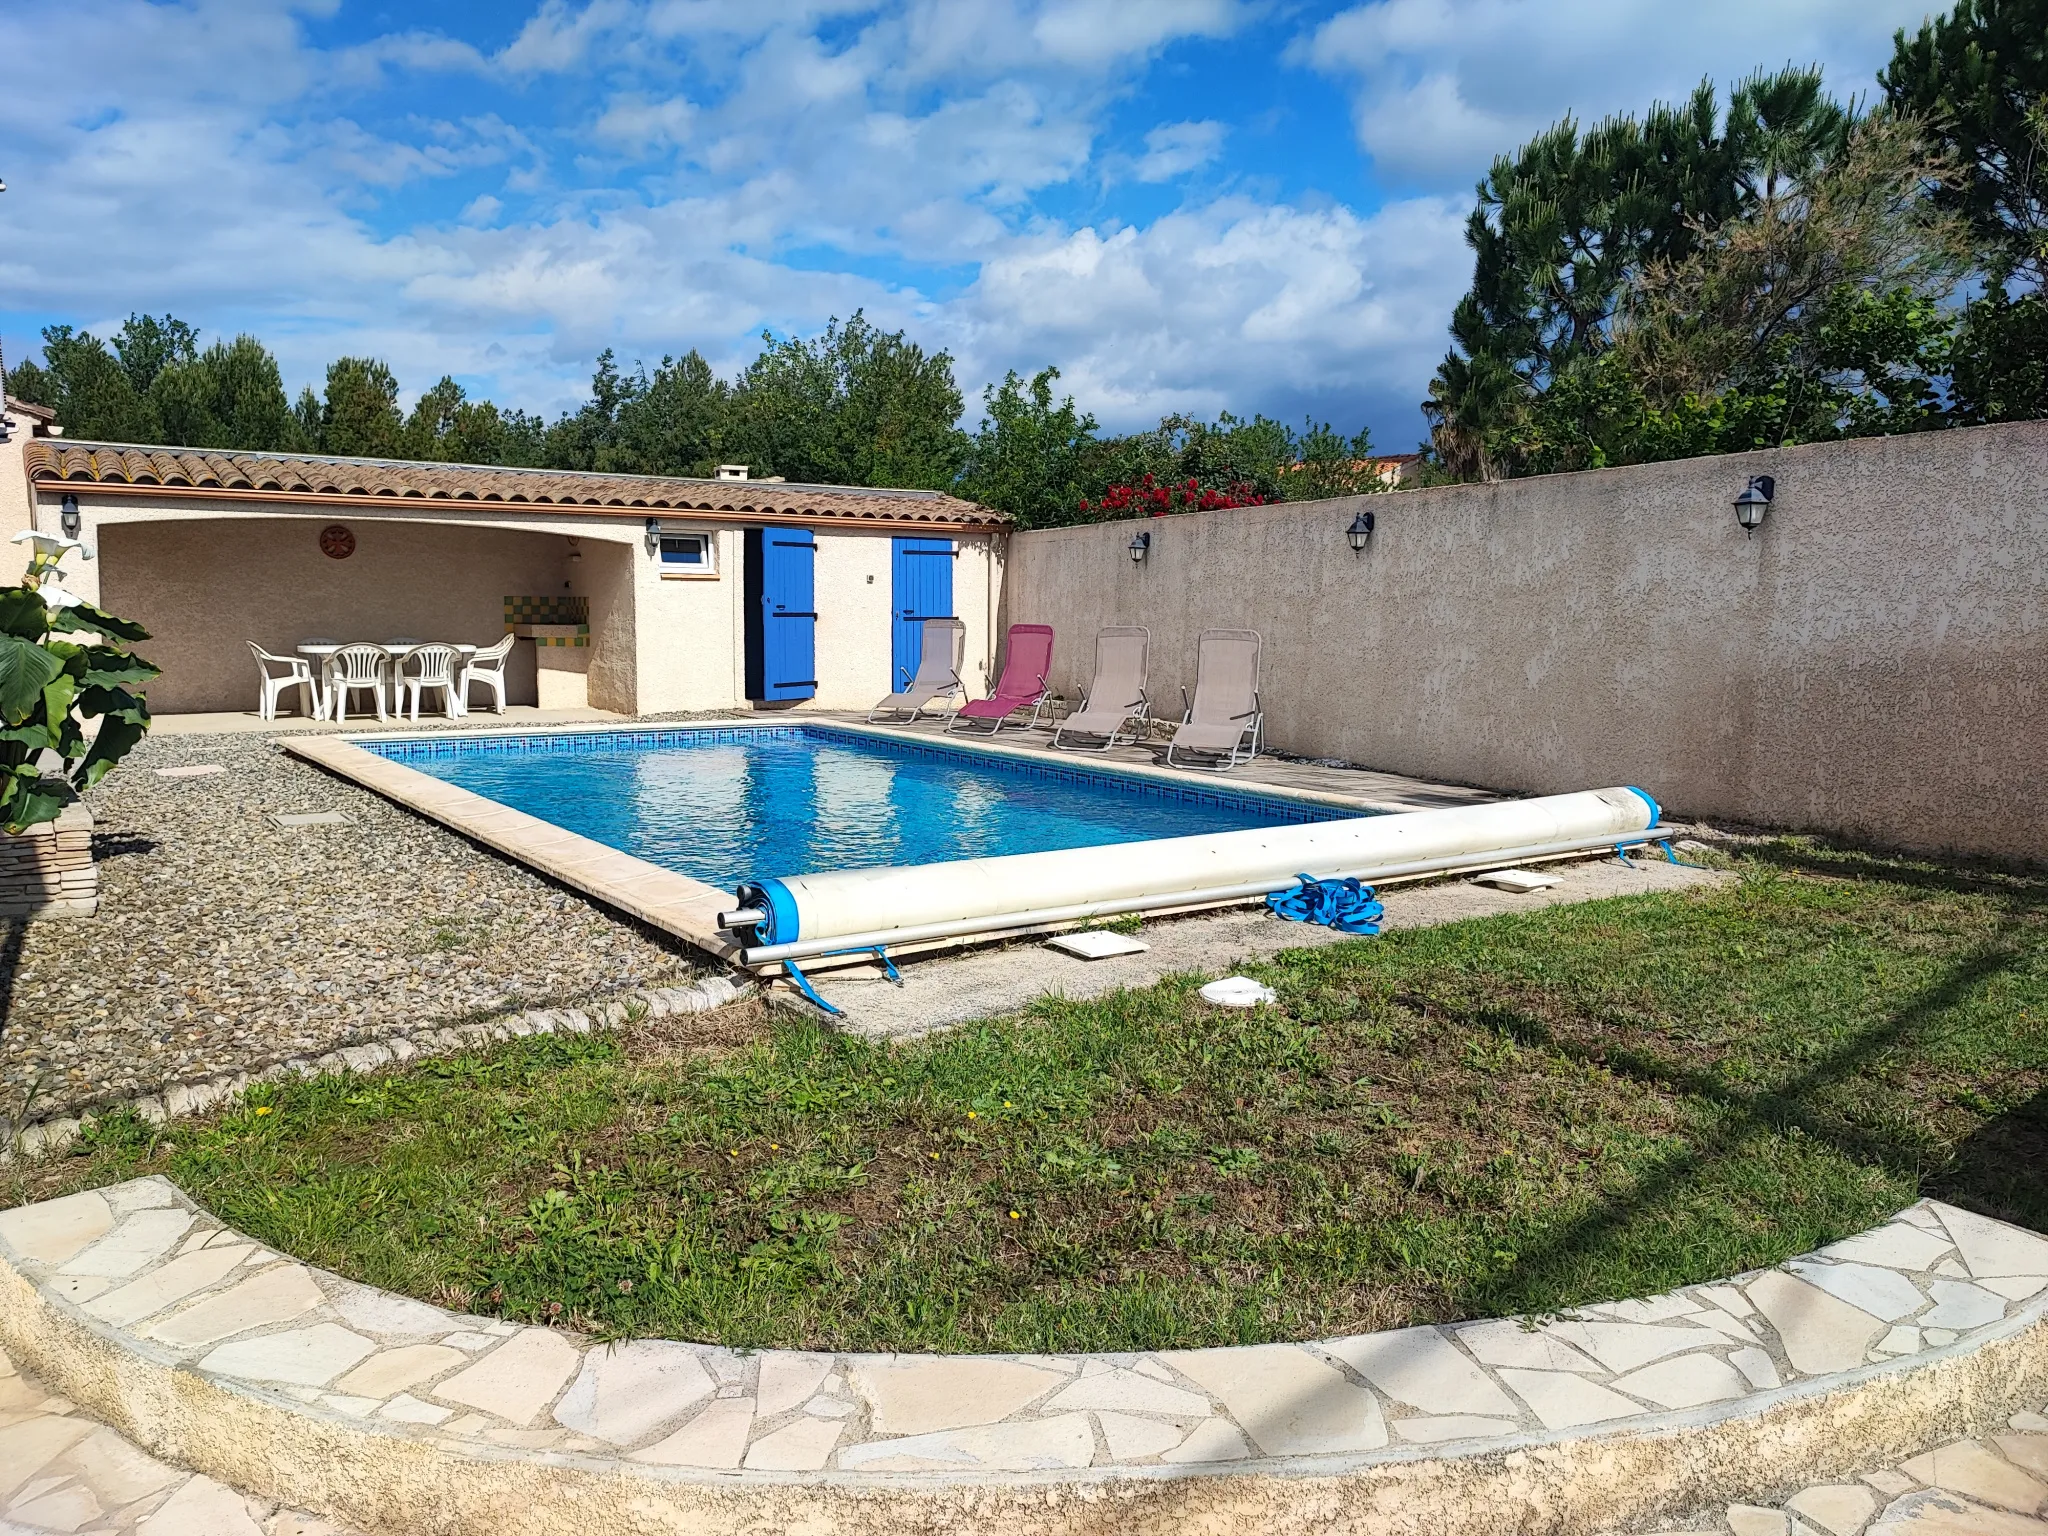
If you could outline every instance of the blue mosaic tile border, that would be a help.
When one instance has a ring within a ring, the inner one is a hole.
[[[361,739],[357,744],[377,756],[401,763],[505,753],[549,755],[607,753],[627,749],[653,749],[739,743],[766,738],[794,738],[806,734],[800,726],[754,728],[654,728],[599,731],[480,736],[451,735],[405,740]]]
[[[992,774],[1089,787],[1260,816],[1278,823],[1314,823],[1375,814],[1366,808],[1326,806],[1245,791],[1147,778],[1056,761],[1041,762],[978,752],[924,740],[878,737],[815,723],[754,727],[670,727],[494,736],[443,736],[406,740],[362,740],[358,744],[375,755],[401,763],[495,754],[572,755],[793,739],[837,741],[898,756],[919,758]]]

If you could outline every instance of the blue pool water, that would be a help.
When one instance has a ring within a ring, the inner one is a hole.
[[[516,736],[362,741],[367,750],[708,884],[731,890],[741,880],[841,869],[918,864],[1335,819],[1358,812],[1202,785],[1162,784],[1064,761],[1019,762],[922,742],[881,741],[821,725],[745,729],[689,728]]]

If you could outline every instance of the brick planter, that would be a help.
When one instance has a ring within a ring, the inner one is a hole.
[[[54,823],[40,825],[19,836],[0,833],[0,918],[35,918],[94,915],[98,902],[97,870],[90,850],[93,819],[85,805],[76,802],[65,809]]]

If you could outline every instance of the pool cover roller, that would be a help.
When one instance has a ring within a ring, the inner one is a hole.
[[[738,887],[740,905],[763,913],[753,940],[758,947],[818,943],[845,936],[873,944],[877,935],[966,924],[994,932],[1013,914],[1018,927],[1033,926],[1038,914],[1084,905],[1111,912],[1119,902],[1153,906],[1184,892],[1193,905],[1222,890],[1259,886],[1277,890],[1293,886],[1298,876],[1374,878],[1376,872],[1413,872],[1418,865],[1468,866],[1494,852],[1524,857],[1574,844],[1592,849],[1608,838],[1638,837],[1658,823],[1659,805],[1641,788],[1615,787],[1538,798],[951,862],[765,878]]]

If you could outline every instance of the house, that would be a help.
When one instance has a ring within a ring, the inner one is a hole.
[[[1381,481],[1390,489],[1396,489],[1420,479],[1424,463],[1424,455],[1418,452],[1403,454],[1379,456],[1372,461],[1374,469]]]
[[[153,632],[141,650],[164,671],[149,691],[157,714],[252,709],[257,675],[245,641],[285,655],[302,641],[415,639],[490,644],[515,631],[510,702],[643,713],[745,707],[867,708],[914,666],[921,618],[957,615],[967,626],[966,684],[978,694],[987,684],[1008,519],[942,492],[747,481],[728,468],[709,480],[76,442],[15,431],[0,446],[0,540],[27,526],[81,538],[94,558],[66,566],[69,588]]]
[[[56,413],[53,408],[32,404],[9,395],[4,397],[4,409],[0,409],[0,437],[10,436],[18,430],[34,437],[62,436],[63,429],[56,424]]]

